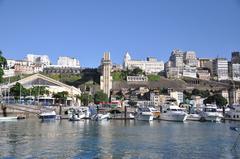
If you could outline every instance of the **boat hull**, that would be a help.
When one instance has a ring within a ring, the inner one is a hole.
[[[164,113],[160,115],[160,118],[161,120],[172,121],[182,122],[186,120],[187,119],[187,115],[185,114],[164,114]]]
[[[137,120],[144,121],[152,121],[154,117],[153,115],[139,115],[137,118]]]
[[[56,115],[40,115],[39,118],[43,120],[55,120],[56,119]]]
[[[17,120],[19,118],[17,117],[0,117],[0,121],[8,121]]]

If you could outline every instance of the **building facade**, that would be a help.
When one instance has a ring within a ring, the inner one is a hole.
[[[216,58],[215,60],[214,58],[213,65],[213,73],[217,78],[218,81],[224,80],[228,80],[229,79],[228,74],[228,63],[227,59],[223,58]]]
[[[163,61],[158,61],[156,58],[148,57],[147,60],[132,60],[130,55],[128,54],[130,53],[126,53],[124,57],[124,65],[123,63],[124,69],[129,69],[131,70],[135,68],[139,68],[143,70],[147,74],[158,74],[160,72],[164,71],[164,65]]]
[[[51,62],[50,61],[49,57],[46,55],[41,55],[27,54],[26,58],[25,59],[25,60],[34,64],[41,65],[45,65],[46,66],[50,65]]]
[[[78,60],[75,58],[73,58],[65,56],[61,56],[58,58],[57,65],[64,67],[80,67],[80,63],[79,60]]]

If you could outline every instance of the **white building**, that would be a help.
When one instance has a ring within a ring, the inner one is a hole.
[[[127,52],[124,57],[124,69],[129,69],[131,70],[135,68],[139,68],[141,69],[148,74],[157,74],[162,71],[164,70],[164,62],[162,61],[157,61],[157,59],[156,58],[152,58],[148,57],[147,60],[132,60],[131,57],[128,52]]]
[[[222,80],[226,80],[230,79],[228,77],[228,61],[226,59],[222,58],[216,58],[213,62],[213,73],[217,78],[218,81]]]
[[[75,58],[73,58],[65,56],[61,56],[59,57],[57,62],[58,66],[67,67],[80,67],[80,63],[79,60],[78,60]]]
[[[144,75],[140,76],[127,76],[127,82],[147,82],[148,81],[148,77],[146,76],[142,76]]]
[[[196,67],[192,67],[187,65],[185,65],[183,71],[183,77],[186,77],[197,78],[197,74],[196,76],[197,71]]]
[[[240,64],[234,63],[236,64],[232,64],[232,79],[235,81],[240,81]]]
[[[178,106],[181,102],[182,103],[184,98],[183,97],[183,92],[173,91],[174,92],[170,92],[170,97],[176,99]]]
[[[16,60],[8,59],[7,60],[7,67],[10,68],[14,68],[15,64],[16,64]]]
[[[48,56],[49,55],[41,55],[27,54],[26,58],[25,59],[26,61],[36,64],[43,65],[47,66],[50,65],[50,60]]]
[[[196,53],[193,51],[186,51],[183,56],[183,60],[185,64],[186,65],[194,67],[197,67],[198,63],[197,56],[196,58]]]

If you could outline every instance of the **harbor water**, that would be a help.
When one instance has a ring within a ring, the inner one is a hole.
[[[120,120],[114,120],[98,122],[86,120],[75,122],[71,122],[67,120],[48,122],[42,122],[37,119],[27,119],[27,120],[0,122],[0,158],[108,158],[158,158],[188,158],[214,158],[218,159],[223,158],[240,158],[240,144],[236,149],[231,151],[232,146],[235,141],[237,136],[237,132],[231,131],[228,127],[239,125],[238,122],[215,123],[209,122],[184,122],[186,123],[177,122],[157,121],[149,122],[129,120],[128,121]]]

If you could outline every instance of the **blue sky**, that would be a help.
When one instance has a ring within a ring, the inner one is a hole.
[[[165,61],[168,60],[170,53],[174,48],[178,48],[182,50],[192,50],[197,52],[198,57],[217,57],[215,56],[230,58],[232,50],[240,50],[240,0],[121,0],[117,1],[109,0],[34,0],[0,0],[0,49],[7,58],[22,59],[27,53],[42,54],[48,54],[51,60],[55,63],[58,56],[69,56],[78,58],[82,66],[89,67],[93,67],[98,66],[104,51],[110,51],[113,62],[118,63],[122,63],[125,51],[130,51],[132,57],[136,59],[145,59],[146,56],[153,56]]]

